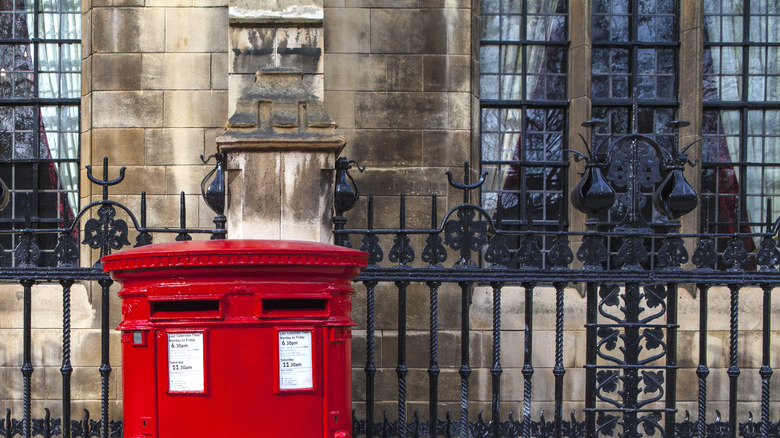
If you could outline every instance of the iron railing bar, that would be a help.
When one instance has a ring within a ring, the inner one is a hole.
[[[532,360],[533,354],[533,296],[535,284],[527,282],[522,284],[525,292],[524,301],[524,317],[525,321],[524,332],[524,346],[523,365],[522,372],[524,381],[523,388],[522,421],[522,432],[524,438],[531,438],[531,413],[533,377],[534,371]]]
[[[398,335],[397,348],[397,365],[396,369],[398,389],[398,434],[399,438],[405,438],[407,431],[407,415],[406,411],[407,407],[406,392],[406,377],[408,370],[406,363],[407,304],[407,289],[409,282],[399,280],[396,284],[398,291],[398,324],[397,331]]]
[[[585,402],[586,424],[586,436],[591,437],[596,437],[596,417],[595,413],[597,392],[596,387],[597,336],[596,325],[598,318],[598,295],[597,284],[592,282],[586,284],[586,386],[586,398]]]
[[[708,292],[710,287],[707,283],[698,285],[700,295],[699,300],[699,364],[696,372],[698,379],[698,404],[697,427],[697,434],[698,438],[706,438],[707,430],[706,431],[707,393],[707,378],[709,374],[707,355],[708,345],[707,337],[708,335]]]
[[[472,283],[467,281],[459,283],[461,290],[461,364],[459,369],[459,373],[461,378],[460,405],[460,424],[459,429],[461,438],[467,438],[470,436],[468,415],[469,409],[468,396],[469,398],[469,378],[471,373],[470,362],[470,324],[469,311],[472,288]]]
[[[555,418],[555,438],[562,438],[563,400],[563,389],[565,370],[563,363],[564,339],[564,290],[567,285],[565,282],[558,282],[553,284],[556,290],[556,313],[555,336],[555,364],[553,370],[555,385],[555,406],[554,410]]]
[[[436,436],[438,416],[438,379],[440,374],[438,352],[438,290],[441,284],[440,282],[427,282],[430,293],[429,327],[429,355],[430,361],[428,370],[429,378],[429,434],[432,438]]]
[[[23,377],[23,437],[30,438],[32,434],[31,395],[31,376],[34,370],[31,357],[32,343],[32,326],[31,322],[32,306],[32,288],[34,280],[25,279],[20,282],[23,287],[23,363],[21,370]],[[6,427],[11,428],[10,423]]]
[[[62,364],[60,369],[62,377],[62,434],[63,438],[71,438],[71,377],[73,370],[70,360],[71,356],[71,288],[74,282],[73,280],[63,280],[61,283],[63,291],[63,325],[62,334],[63,338],[62,351]]]
[[[738,326],[739,296],[740,285],[736,284],[729,284],[730,294],[730,315],[729,356],[729,366],[727,373],[729,380],[729,402],[728,407],[729,417],[728,421],[729,425],[729,438],[738,438],[737,398],[738,396],[738,378],[740,374],[738,363],[738,340],[739,330]]]
[[[492,379],[492,395],[491,399],[492,419],[492,432],[494,437],[500,437],[501,416],[500,412],[501,392],[500,378],[502,373],[501,362],[501,294],[502,283],[492,283],[491,286],[493,290],[493,335],[491,375]]]
[[[366,342],[367,346],[365,370],[366,378],[366,438],[373,438],[374,409],[375,379],[376,370],[375,357],[375,289],[377,285],[377,281],[367,281],[363,282],[366,288],[367,312]]]
[[[771,294],[773,287],[770,285],[763,285],[763,302],[762,311],[763,315],[762,352],[762,365],[759,371],[762,381],[761,388],[761,434],[762,438],[769,438],[769,427],[770,421],[769,417],[770,391],[770,379],[773,373],[770,363],[771,345],[771,320],[772,316],[771,307]]]

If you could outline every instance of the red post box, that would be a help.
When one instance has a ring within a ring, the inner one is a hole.
[[[103,269],[121,283],[122,315],[121,330],[123,377],[124,437],[130,438],[209,437],[314,437],[345,438],[351,436],[351,295],[353,291],[350,282],[368,262],[366,253],[332,245],[309,242],[246,240],[213,240],[155,244],[103,257]]]

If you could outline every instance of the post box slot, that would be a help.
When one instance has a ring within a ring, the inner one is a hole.
[[[297,315],[322,316],[326,315],[327,309],[327,299],[312,299],[294,298],[278,299],[272,298],[262,300],[262,313],[264,316],[273,315],[281,316],[282,315]]]
[[[186,318],[218,318],[222,316],[220,309],[220,300],[184,300],[162,301],[155,301],[151,302],[151,319],[157,319]]]

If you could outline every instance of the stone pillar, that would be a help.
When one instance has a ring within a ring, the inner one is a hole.
[[[218,149],[227,154],[228,184],[227,214],[229,238],[291,239],[330,242],[332,238],[331,229],[333,175],[336,157],[345,144],[344,138],[336,133],[336,124],[327,113],[322,102],[304,82],[303,73],[298,69],[275,67],[257,72],[254,84],[248,92],[237,101],[235,113],[229,119],[226,132],[216,140]]]

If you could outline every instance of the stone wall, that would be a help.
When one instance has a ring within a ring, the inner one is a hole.
[[[215,139],[228,117],[227,0],[88,0],[83,2],[82,36],[81,181],[81,206],[102,198],[102,188],[89,184],[84,166],[93,165],[96,178],[102,179],[102,159],[108,156],[110,179],[118,178],[120,166],[127,166],[125,181],[110,188],[110,197],[139,213],[141,190],[148,194],[148,227],[176,227],[179,223],[179,197],[183,190],[187,201],[187,226],[212,228],[213,214],[200,198],[200,181],[211,168],[202,165],[199,155],[215,153]],[[33,416],[43,417],[43,406],[50,407],[54,416],[62,415],[58,400],[61,395],[62,293],[59,285],[36,285],[33,289]],[[99,416],[100,380],[100,287],[92,284],[76,284],[72,289],[73,347],[73,414],[76,419],[82,418],[81,408],[89,408],[93,419]],[[13,409],[15,418],[21,416],[22,311],[21,288],[7,285],[0,292],[0,335],[4,340],[0,355],[0,405]],[[121,418],[121,363],[118,332],[111,333],[111,361],[113,369],[109,391],[112,418]],[[116,327],[120,317],[115,285],[111,293],[112,327]],[[83,265],[95,263],[95,253],[82,255]]]

